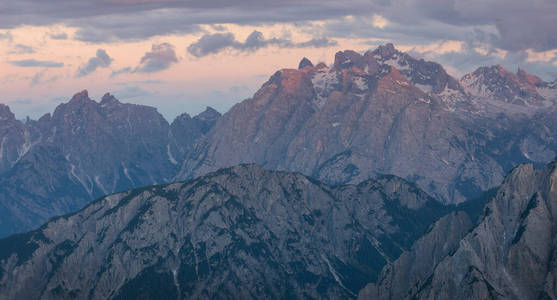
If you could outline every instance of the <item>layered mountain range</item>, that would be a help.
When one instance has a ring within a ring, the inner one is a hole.
[[[333,66],[302,59],[298,69],[286,69],[276,72],[253,97],[236,105],[221,117],[219,113],[211,109],[193,118],[185,113],[169,124],[154,108],[122,103],[107,93],[100,102],[90,100],[86,92],[76,94],[68,103],[60,105],[52,115],[48,114],[38,120],[18,121],[5,105],[0,106],[0,236],[34,228],[53,216],[74,211],[94,199],[107,194],[145,185],[191,179],[222,168],[244,163],[256,163],[268,169],[296,171],[331,185],[355,183],[389,174],[397,175],[415,184],[443,203],[457,203],[479,196],[485,191],[500,184],[505,174],[519,163],[532,163],[539,167],[555,158],[557,122],[554,118],[557,82],[549,83],[522,70],[513,75],[499,66],[482,67],[459,80],[452,77],[439,64],[414,58],[388,44],[362,54],[351,51],[337,52]]]
[[[97,103],[83,91],[38,120],[18,121],[6,106],[0,104],[0,236],[37,229],[0,240],[0,299],[67,299],[256,298],[467,299],[557,299],[557,228],[556,161],[557,137],[557,82],[546,82],[520,69],[515,75],[499,66],[481,67],[457,81],[439,64],[416,59],[388,44],[362,54],[351,51],[337,52],[333,66],[302,59],[298,69],[284,69],[275,73],[253,97],[238,104],[222,116],[211,108],[193,118],[184,113],[170,124],[152,107],[121,103],[108,93]]]
[[[0,299],[139,299],[213,298],[224,299],[277,299],[354,298],[366,283],[374,282],[384,265],[393,261],[404,251],[408,251],[414,240],[423,234],[430,225],[450,210],[405,180],[391,176],[365,181],[357,185],[328,186],[298,173],[267,171],[256,165],[240,165],[185,182],[149,187],[113,195],[95,201],[79,212],[53,219],[38,230],[0,240]]]
[[[53,216],[75,211],[94,199],[107,194],[153,184],[169,182],[176,173],[178,165],[195,141],[212,126],[221,114],[210,108],[193,118],[186,114],[179,116],[171,125],[152,107],[122,103],[107,93],[99,103],[88,98],[87,90],[77,94],[68,102],[57,107],[53,114],[47,114],[37,121],[28,120],[24,123],[16,119],[6,106],[2,106],[0,112],[0,132],[2,136],[0,151],[0,236],[23,231],[38,226]]]
[[[401,178],[389,176],[352,185],[329,186],[297,173],[264,170],[256,165],[243,165],[221,170],[190,181],[147,187],[101,198],[76,213],[53,219],[39,229],[0,240],[0,299],[65,299],[69,298],[110,299],[212,298],[225,299],[345,299],[349,298],[370,299],[552,299],[556,298],[557,210],[557,161],[537,171],[531,164],[518,166],[506,178],[499,188],[479,199],[456,206],[445,206]]]

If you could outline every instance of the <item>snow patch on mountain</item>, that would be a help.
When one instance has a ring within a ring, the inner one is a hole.
[[[368,85],[365,78],[363,77],[355,77],[353,82],[354,82],[357,87],[360,91],[367,91],[368,89]]]
[[[317,70],[312,79],[311,79],[314,90],[317,96],[315,100],[315,103],[318,108],[321,108],[325,103],[327,98],[332,91],[336,89],[339,83],[336,70],[328,68],[322,68]]]
[[[388,65],[392,66],[396,68],[400,71],[409,71],[411,70],[409,64],[401,58],[394,56],[394,58],[382,61],[382,63]]]
[[[429,85],[425,85],[416,83],[415,86],[421,90],[426,93],[431,93],[432,91],[432,87]]]

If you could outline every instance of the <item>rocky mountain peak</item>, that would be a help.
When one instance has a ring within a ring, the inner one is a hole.
[[[396,68],[414,85],[426,93],[436,94],[442,98],[442,100],[451,106],[455,106],[459,102],[465,101],[464,92],[458,81],[449,75],[441,65],[434,62],[426,61],[422,59],[417,59],[396,49],[391,43],[385,45],[381,45],[373,51],[368,51],[366,54],[376,59],[379,64],[392,66]]]
[[[470,115],[465,106],[461,111],[447,109],[443,102],[452,95],[456,104],[472,102],[461,90],[458,81],[446,74],[438,64],[415,59],[405,54],[391,63],[379,63],[372,52],[362,54],[348,50],[336,53],[334,67],[322,65],[313,68],[282,70],[275,73],[252,98],[237,105],[218,121],[210,133],[200,141],[186,158],[176,179],[186,179],[239,163],[256,162],[267,168],[299,171],[331,184],[357,182],[383,174],[394,174],[417,183],[421,188],[447,202],[460,202],[500,183],[509,163],[499,164],[499,156],[486,152],[483,139],[490,139],[481,133],[482,142],[472,141],[474,134],[469,128],[476,128],[457,117]],[[480,159],[461,156],[457,159],[444,156],[446,148],[465,156],[470,150],[452,143],[453,139],[469,141],[484,157]],[[534,153],[545,150],[535,142],[511,142],[521,144],[522,149],[532,149]],[[465,165],[479,175],[463,175],[459,169]],[[432,176],[441,167],[443,175]],[[428,146],[441,140],[443,145]],[[423,135],[428,141],[421,140],[418,135]],[[426,172],[424,165],[432,166]],[[432,114],[437,118],[424,117]],[[489,124],[484,128],[495,128]],[[372,66],[378,67],[374,73]]]
[[[52,116],[52,120],[56,120],[56,122],[70,122],[72,125],[76,122],[80,123],[84,121],[83,118],[83,112],[89,113],[91,112],[95,112],[101,107],[98,103],[93,100],[89,98],[87,90],[84,90],[78,93],[77,93],[66,103],[61,104],[56,107]]]
[[[15,120],[15,116],[11,111],[9,107],[9,106],[0,103],[0,121]]]
[[[51,120],[52,116],[51,113],[47,113],[45,114],[38,119],[38,123],[47,123]]]
[[[306,84],[304,84],[304,78],[306,78],[306,74],[303,70],[291,69],[283,69],[274,74],[268,82],[269,83],[273,83],[280,87],[280,90],[288,94],[298,94],[301,88],[302,90]]]
[[[73,95],[71,99],[67,103],[63,103],[57,106],[53,114],[53,118],[56,119],[63,115],[71,112],[72,113],[85,110],[86,111],[96,110],[100,105],[95,101],[89,98],[87,89]]]
[[[512,73],[505,69],[502,65],[498,64],[495,65],[490,67],[486,67],[489,69],[495,70],[501,75],[499,76],[504,76],[511,75]]]
[[[386,43],[388,44],[378,46],[372,53],[379,59],[381,58],[384,59],[391,59],[402,54],[401,52],[396,49],[392,43]]]
[[[315,66],[316,71],[317,70],[325,68],[329,68],[328,67],[325,63],[321,62],[319,63]],[[556,82],[557,84],[557,79]]]
[[[194,117],[194,119],[206,122],[213,122],[217,120],[217,119],[221,117],[221,113],[218,112],[218,111],[211,107],[207,106],[205,110],[199,114]]]
[[[351,69],[355,67],[359,69],[358,72],[364,72],[369,74],[373,74],[379,69],[379,65],[374,57],[370,55],[362,55],[354,51],[350,50],[346,50],[335,53],[335,57],[334,68],[340,70]]]
[[[88,95],[88,91],[86,90],[82,90],[82,91],[75,94],[73,96],[70,101],[71,102],[82,101],[86,100],[90,100]]]
[[[538,93],[537,88],[543,81],[535,76],[528,74],[521,69],[515,74],[510,72],[500,65],[493,66],[486,66],[477,68],[473,73],[463,76],[461,83],[469,93],[477,97],[483,98],[487,98],[512,104],[526,106],[543,106],[547,104],[544,97]]]
[[[309,67],[313,67],[313,64],[308,58],[304,57],[300,62],[298,68],[298,69],[302,69],[309,66]]]
[[[462,79],[479,79],[488,80],[494,78],[510,78],[514,79],[514,74],[508,71],[503,67],[498,64],[497,65],[487,66],[478,67],[475,71],[470,74],[466,74]]]
[[[352,50],[346,50],[344,51],[340,51],[335,54],[334,67],[337,69],[341,69],[348,68],[354,65],[359,61],[361,60],[361,55],[358,53]]]
[[[183,113],[179,115],[174,119],[173,123],[177,123],[186,122],[190,121],[192,119],[190,115],[187,113]]]
[[[110,93],[106,93],[102,98],[100,104],[104,106],[105,105],[121,104],[122,103],[111,94]]]
[[[517,75],[518,77],[521,81],[526,83],[532,87],[536,87],[542,85],[544,83],[542,79],[537,76],[530,74],[526,72],[522,69],[518,67]]]
[[[210,107],[207,107],[205,111],[192,118],[189,114],[184,113],[175,118],[170,127],[171,134],[175,139],[174,147],[169,146],[168,154],[173,158],[171,159],[174,164],[178,164],[178,161],[182,161],[184,155],[190,151],[193,144],[213,127],[222,114]]]

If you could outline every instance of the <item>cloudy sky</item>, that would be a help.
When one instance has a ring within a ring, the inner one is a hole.
[[[170,121],[180,112],[197,113],[209,105],[223,112],[236,103],[252,95],[273,72],[282,68],[294,68],[304,55],[315,62],[332,63],[336,51],[347,49],[365,51],[390,41],[400,50],[409,52],[413,55],[442,63],[453,76],[459,77],[481,65],[501,64],[513,72],[520,67],[549,81],[557,79],[557,1],[553,0],[332,0],[200,0],[0,0],[0,103],[8,104],[19,119],[28,116],[35,118],[53,110],[56,105],[67,100],[76,92],[87,88],[91,97],[97,100],[106,92],[111,92],[123,101],[155,106]]]

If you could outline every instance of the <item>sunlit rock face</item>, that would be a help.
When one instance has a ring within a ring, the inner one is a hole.
[[[555,156],[557,124],[552,119],[555,109],[550,98],[541,98],[535,89],[550,86],[521,71],[517,74],[486,72],[479,82],[489,82],[494,92],[504,88],[507,81],[487,78],[505,76],[525,86],[530,93],[524,94],[519,86],[503,93],[495,92],[484,95],[474,93],[468,80],[459,81],[450,76],[439,64],[416,59],[395,49],[393,45],[389,44],[363,54],[348,50],[336,53],[334,65],[329,67],[322,63],[314,66],[302,59],[301,68],[280,70],[271,77],[253,97],[235,106],[220,119],[212,130],[196,144],[186,158],[176,179],[192,178],[220,168],[246,162],[254,162],[272,169],[298,171],[331,184],[355,183],[384,174],[394,174],[413,182],[435,197],[449,203],[461,202],[479,195],[484,191],[500,184],[506,172],[521,162],[547,163]],[[517,103],[502,97],[511,93],[529,101]]]

